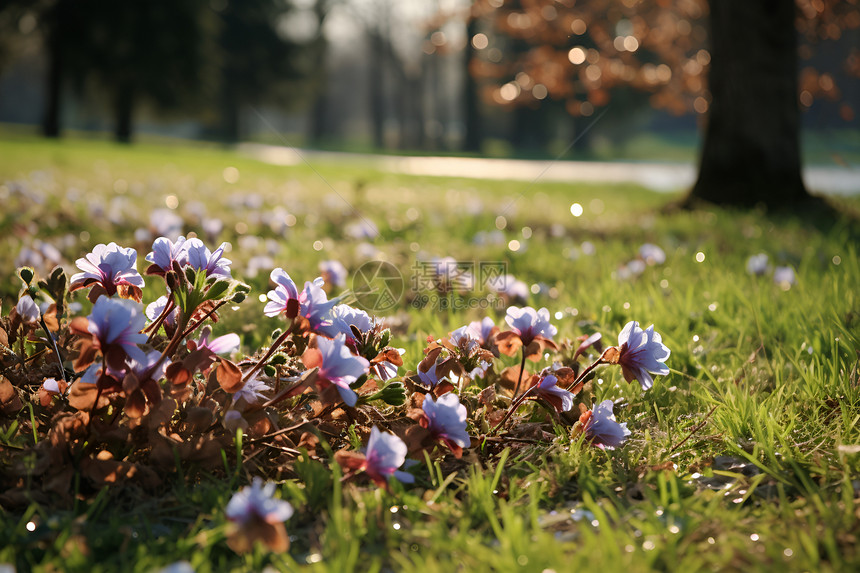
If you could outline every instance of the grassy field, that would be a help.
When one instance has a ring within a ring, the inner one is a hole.
[[[105,487],[64,507],[40,500],[0,509],[0,562],[16,565],[19,571],[151,571],[185,560],[196,571],[299,569],[327,571],[415,570],[419,571],[730,570],[855,571],[860,567],[860,374],[860,264],[857,222],[843,221],[814,225],[800,217],[725,210],[667,213],[660,209],[673,198],[633,186],[534,184],[397,176],[334,164],[281,168],[258,163],[218,148],[153,145],[126,147],[84,140],[49,142],[21,137],[0,141],[0,289],[3,317],[15,302],[20,284],[14,273],[21,249],[52,244],[67,271],[97,243],[113,241],[137,248],[139,269],[159,224],[178,214],[184,233],[194,232],[209,244],[230,241],[234,275],[252,286],[251,296],[217,323],[216,333],[239,332],[244,353],[253,354],[280,324],[261,313],[271,268],[284,267],[300,284],[317,276],[319,262],[336,258],[352,271],[371,258],[390,261],[403,271],[407,292],[401,304],[389,312],[395,345],[405,349],[403,372],[415,369],[428,336],[436,338],[487,314],[503,327],[504,309],[413,309],[409,304],[416,262],[447,255],[465,263],[499,263],[529,286],[528,305],[549,308],[561,340],[599,331],[610,345],[628,320],[655,327],[671,350],[670,371],[646,393],[615,369],[600,369],[589,390],[595,400],[614,399],[616,416],[633,432],[623,448],[605,452],[571,436],[569,426],[554,423],[546,440],[503,443],[509,447],[467,452],[460,463],[441,456],[419,462],[414,486],[394,482],[390,493],[369,484],[340,483],[338,465],[301,458],[291,470],[298,479],[280,479],[279,493],[297,509],[286,525],[292,539],[289,552],[236,554],[225,545],[227,500],[253,473],[239,446],[225,453],[225,471],[211,475],[180,464],[156,496],[133,487]],[[746,273],[747,258],[765,252],[772,267],[791,267],[797,275],[792,284]],[[37,434],[22,435],[0,414],[0,463]],[[663,248],[666,261],[632,271],[629,265],[645,242]],[[857,209],[857,199],[842,199],[846,208]],[[144,303],[161,293],[144,290]]]

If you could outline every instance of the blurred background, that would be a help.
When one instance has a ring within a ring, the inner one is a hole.
[[[0,122],[5,130],[36,130],[52,138],[71,133],[130,142],[136,139],[177,138],[233,143],[251,141],[340,150],[536,158],[552,157],[694,161],[712,100],[708,90],[712,42],[708,2],[700,0],[156,0],[133,2],[98,0],[3,0],[0,4]],[[855,1],[798,0],[794,16],[797,51],[796,77],[803,157],[807,163],[849,165],[860,159],[860,5]],[[749,59],[759,57],[759,46],[749,44]]]

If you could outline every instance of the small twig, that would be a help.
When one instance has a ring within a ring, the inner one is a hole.
[[[204,314],[202,318],[184,330],[182,334],[181,338],[184,338],[193,332],[197,328],[206,320],[220,308],[228,302],[226,300],[222,300],[211,309]]]
[[[670,449],[670,453],[674,452],[690,439],[694,434],[700,430],[707,424],[708,420],[713,413],[718,408],[719,404],[717,404],[708,412],[704,418],[700,423],[693,427],[686,437]]]
[[[492,436],[484,436],[479,440],[476,437],[475,439],[479,441],[505,442],[514,442],[523,443],[536,444],[543,443],[539,440],[526,438],[519,438],[507,436],[503,437]]]
[[[283,428],[274,432],[260,437],[246,442],[247,445],[258,443],[266,440],[289,432],[297,429],[309,423],[307,420],[303,420],[303,421],[295,425],[289,427]]]
[[[304,383],[304,380],[301,378],[291,385],[287,387],[282,390],[275,396],[263,404],[260,408],[266,408],[271,406],[279,402],[287,397],[293,391]]]
[[[341,407],[341,404],[333,403],[325,407],[316,417],[320,419]],[[344,408],[347,405],[343,404]]]
[[[243,375],[243,380],[246,381],[251,379],[253,375],[260,370],[271,357],[293,332],[292,324],[290,328],[289,328],[278,337],[263,357],[249,370]]]
[[[147,333],[147,330],[151,330],[146,343],[150,343],[156,335],[159,329],[166,319],[170,312],[174,311],[175,305],[173,298],[171,297],[167,302],[161,313],[152,324],[143,329],[143,333]]]
[[[97,385],[97,391],[96,396],[90,411],[90,415],[86,425],[87,433],[89,433],[95,414],[99,400],[102,394],[102,389],[101,385]]]
[[[532,389],[537,386],[532,386],[518,398],[512,402],[507,412],[500,422],[492,429],[488,435],[492,436],[504,425],[529,395]]]
[[[63,381],[67,383],[68,381],[66,377],[61,356],[58,348],[55,341],[44,320],[44,318],[40,313],[40,322],[43,329],[57,357],[59,369],[62,377]]]
[[[606,361],[604,361],[604,357],[609,350],[615,347],[610,347],[603,351],[603,352],[598,359],[586,368],[583,372],[579,374],[576,378],[565,390],[571,391],[578,386],[584,383],[585,377],[589,374],[599,365],[606,363]]]
[[[283,446],[277,446],[269,443],[265,443],[264,446],[293,455],[294,456],[298,456],[302,454],[300,451],[290,448]]]
[[[522,356],[518,378],[516,386],[513,394],[513,398],[516,398],[523,378],[526,359],[525,351],[525,347],[522,347]]]

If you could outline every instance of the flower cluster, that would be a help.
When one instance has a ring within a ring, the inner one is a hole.
[[[10,343],[33,344],[38,353],[5,359],[4,366],[50,355],[38,381],[21,375],[13,383],[23,389],[38,388],[39,416],[56,421],[49,443],[56,444],[97,482],[149,476],[144,467],[175,468],[177,459],[202,466],[224,467],[223,453],[238,445],[237,433],[250,436],[241,443],[246,459],[289,468],[299,451],[313,461],[330,457],[342,468],[344,482],[367,480],[388,490],[396,480],[409,485],[417,480],[409,465],[428,456],[462,458],[473,444],[524,442],[565,432],[572,445],[577,436],[603,451],[621,447],[632,432],[615,418],[613,400],[605,399],[593,406],[591,381],[598,366],[618,367],[626,382],[638,381],[644,392],[653,387],[656,375],[667,375],[670,351],[652,325],[643,330],[635,320],[621,327],[617,345],[604,348],[601,333],[590,331],[571,340],[560,337],[547,308],[508,306],[503,331],[490,315],[458,326],[445,335],[427,337],[422,356],[408,356],[414,369],[402,373],[404,350],[392,346],[392,334],[384,321],[330,293],[345,281],[345,267],[330,260],[320,266],[323,276],[298,285],[283,268],[273,268],[264,307],[257,311],[277,324],[267,347],[243,357],[240,338],[236,333],[212,334],[220,312],[245,298],[250,288],[232,277],[227,242],[212,251],[199,238],[155,238],[145,274],[162,287],[146,310],[141,303],[144,279],[136,270],[136,251],[113,244],[101,244],[77,262],[80,270],[67,285],[61,268],[46,281],[35,282],[33,270],[18,272],[26,287],[2,325]],[[290,543],[283,524],[293,513],[291,505],[275,497],[276,485],[256,479],[232,498],[226,507],[228,543],[237,551],[250,551],[258,540],[273,550],[285,551]],[[93,303],[89,314],[63,320],[69,291],[87,290]],[[23,393],[4,391],[2,408],[18,408]],[[657,264],[665,257],[652,247],[641,252],[642,259]],[[121,460],[111,458],[116,451],[133,452]],[[67,360],[74,372],[55,366]]]

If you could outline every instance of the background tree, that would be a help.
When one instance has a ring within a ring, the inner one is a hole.
[[[136,5],[132,11],[125,3],[102,0],[76,0],[67,8],[77,22],[82,22],[83,29],[74,28],[74,39],[64,35],[64,45],[69,44],[75,51],[75,57],[64,64],[77,79],[79,87],[90,81],[96,82],[107,96],[114,116],[114,133],[117,141],[128,142],[132,139],[135,110],[144,102],[164,110],[171,110],[198,101],[207,83],[211,83],[212,23],[208,2],[201,0],[152,0]]]
[[[253,104],[261,104],[274,99],[285,100],[291,96],[287,90],[291,81],[302,76],[301,49],[298,44],[290,40],[282,26],[292,6],[286,0],[242,0],[225,3],[218,12],[218,41],[220,61],[221,138],[228,142],[238,142],[243,132],[241,115],[243,107]]]
[[[594,0],[590,2],[525,0],[501,3],[495,0],[476,0],[487,7],[496,57],[487,51],[475,72],[484,82],[485,101],[507,108],[542,107],[549,101],[563,101],[567,112],[574,117],[589,117],[620,96],[631,98],[631,90],[647,93],[651,107],[679,114],[692,110],[707,117],[700,172],[690,199],[737,205],[765,204],[771,207],[803,201],[808,197],[801,178],[800,129],[798,94],[798,29],[807,40],[838,39],[844,30],[860,28],[860,4],[855,0],[764,0],[756,3],[739,0],[682,0],[670,4],[657,0]],[[838,98],[838,87],[830,74],[819,74],[807,66],[803,71],[800,104],[808,108],[816,97]],[[860,54],[855,49],[846,60],[850,73],[860,76]],[[844,120],[853,118],[853,110],[846,101],[839,110]],[[807,44],[805,58],[812,54]]]
[[[9,0],[0,5],[0,30],[5,30],[0,36],[0,69],[2,69],[4,61],[14,50],[14,45],[23,26],[27,28],[38,26],[46,59],[45,92],[45,103],[42,119],[42,133],[47,137],[59,137],[61,133],[61,108],[63,87],[69,81],[67,63],[81,56],[81,50],[75,40],[76,34],[83,34],[87,32],[86,21],[81,18],[81,13],[73,8],[73,0]]]
[[[314,98],[311,104],[307,136],[310,143],[318,145],[326,141],[332,134],[333,129],[328,120],[328,76],[327,63],[330,52],[328,40],[325,33],[325,23],[333,8],[341,0],[315,0],[313,7],[313,13],[316,18],[317,24],[316,32],[306,46],[312,64],[309,73],[310,92]]]
[[[801,177],[800,138],[800,114],[798,102],[797,47],[794,2],[787,0],[752,2],[741,0],[718,0],[710,3],[710,39],[712,59],[709,74],[709,85],[712,103],[708,117],[698,177],[690,198],[719,204],[750,205],[762,203],[771,208],[800,202],[810,198]]]
[[[515,128],[523,138],[546,138],[539,130],[529,136],[527,130],[539,128],[540,118],[556,107],[564,110],[572,119],[574,138],[588,125],[598,110],[614,101],[624,103],[614,107],[606,122],[625,123],[630,113],[646,105],[678,115],[694,110],[703,113],[708,107],[704,76],[711,55],[704,49],[706,5],[698,0],[683,0],[668,7],[658,0],[594,0],[587,2],[535,0],[518,0],[502,4],[495,0],[476,0],[473,12],[483,14],[484,32],[477,60],[471,68],[481,85],[484,102],[515,112]]]

